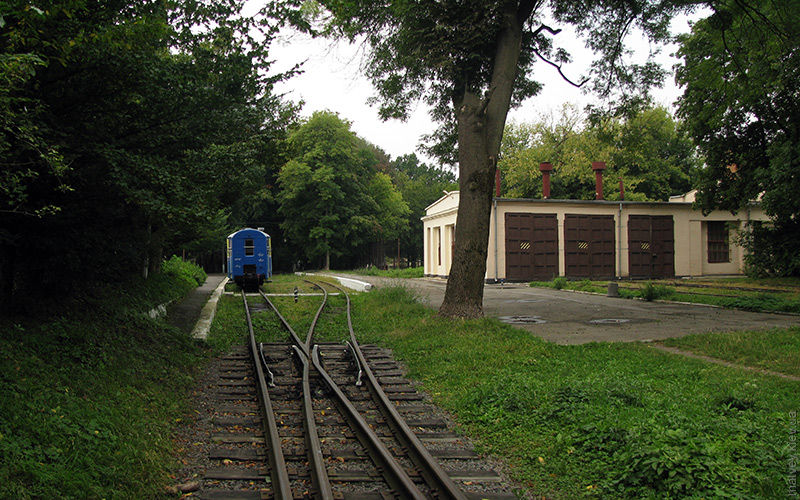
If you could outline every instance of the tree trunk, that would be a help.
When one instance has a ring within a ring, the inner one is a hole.
[[[329,271],[330,269],[330,250],[326,250],[325,259],[324,269],[325,271]]]
[[[13,296],[15,281],[15,271],[16,247],[10,243],[0,244],[0,311],[7,312],[11,312],[13,301]]]
[[[518,8],[517,2],[508,1],[505,10],[505,26],[498,36],[495,61],[490,88],[483,98],[468,90],[453,99],[458,128],[459,187],[460,193],[453,256],[444,299],[439,311],[442,316],[472,318],[483,316],[482,305],[488,246],[489,226],[493,195],[493,184],[502,135],[516,77],[521,44],[523,22],[529,17],[532,3],[523,1]]]
[[[150,254],[149,250],[151,242],[152,236],[152,226],[148,221],[146,229],[146,235],[147,239],[144,248],[143,253],[144,255],[142,271],[142,277],[147,280],[150,268]]]
[[[474,94],[466,97],[457,111],[460,173],[459,180],[460,193],[455,238],[455,247],[444,299],[439,314],[452,317],[480,317],[482,313],[484,278],[486,267],[489,222],[491,207],[491,189],[495,166],[488,148],[486,133],[486,120],[480,111],[480,101]]]

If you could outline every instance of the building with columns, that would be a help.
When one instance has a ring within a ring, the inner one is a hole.
[[[706,215],[693,207],[696,191],[672,197],[666,202],[608,201],[602,196],[602,161],[591,165],[597,176],[597,200],[549,200],[549,164],[542,164],[544,199],[525,199],[495,198],[491,214],[486,277],[487,281],[505,280],[514,281],[549,280],[556,277],[600,279],[623,278],[640,279],[743,274],[744,269],[744,251],[736,242],[736,234],[746,229],[750,221],[769,221],[758,202],[754,202],[735,215],[725,211],[715,211]],[[424,254],[424,273],[428,276],[446,277],[452,264],[459,191],[447,192],[427,208],[423,220]]]

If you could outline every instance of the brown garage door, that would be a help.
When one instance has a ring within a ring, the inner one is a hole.
[[[632,278],[663,278],[674,277],[674,228],[672,216],[662,216],[630,215],[628,223],[629,253],[629,273]]]
[[[615,274],[615,243],[614,216],[565,214],[565,274],[569,277],[596,278],[613,278]]]
[[[506,277],[510,280],[549,280],[558,274],[558,226],[556,214],[505,213],[506,242]]]

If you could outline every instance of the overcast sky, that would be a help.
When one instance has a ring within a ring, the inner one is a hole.
[[[312,39],[306,35],[284,32],[272,47],[271,54],[275,61],[274,70],[284,71],[299,63],[303,63],[303,73],[279,84],[276,90],[294,102],[303,101],[302,116],[306,117],[319,110],[331,110],[352,123],[352,131],[384,150],[393,158],[414,152],[423,159],[429,160],[417,150],[422,136],[435,130],[436,126],[429,117],[425,103],[418,103],[405,123],[398,120],[381,121],[376,106],[370,106],[367,102],[374,92],[370,83],[361,72],[364,52],[363,47],[322,39]],[[533,121],[544,114],[558,113],[564,103],[571,102],[580,108],[595,100],[562,80],[554,68],[540,62],[535,65],[536,79],[544,84],[542,92],[509,113],[508,121]],[[566,29],[554,38],[557,45],[573,52],[573,62],[562,70],[574,81],[579,81],[581,76],[588,71],[592,56],[573,32]],[[674,82],[673,76],[669,76],[663,89],[655,89],[655,101],[670,108],[680,93]],[[675,51],[675,46],[663,48],[658,60],[669,69],[677,60],[669,56]],[[673,33],[689,32],[689,19],[683,17],[673,21]],[[635,45],[638,59],[646,57],[649,47],[645,39],[637,37]]]

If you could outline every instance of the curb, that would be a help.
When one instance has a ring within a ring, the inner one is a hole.
[[[206,340],[216,311],[218,301],[228,281],[228,277],[225,277],[213,292],[211,296],[201,311],[200,316],[195,325],[190,335],[195,339]]]
[[[300,276],[304,275],[309,276],[322,276],[335,278],[342,285],[353,290],[361,292],[369,291],[373,288],[372,284],[355,279],[326,274],[296,272],[295,274]]]

